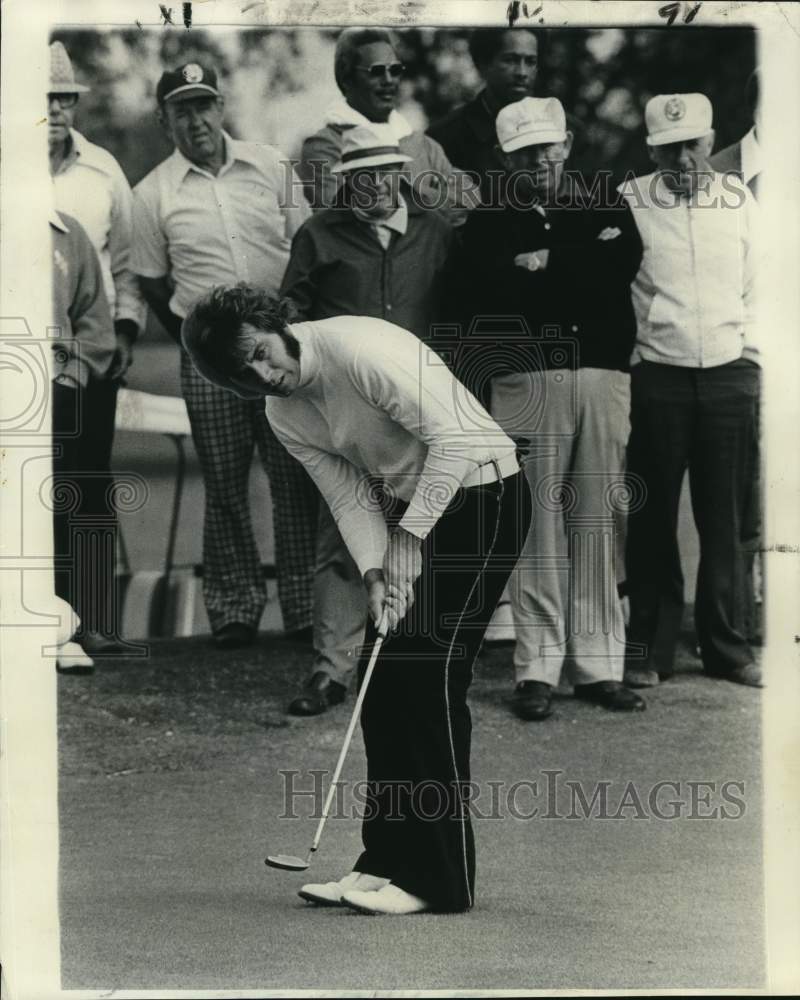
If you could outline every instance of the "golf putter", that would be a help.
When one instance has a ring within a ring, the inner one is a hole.
[[[365,674],[361,685],[329,788],[315,835],[306,860],[293,856],[280,854],[268,856],[265,860],[266,865],[273,868],[290,871],[304,871],[309,867],[313,854],[317,851],[325,823],[327,819],[346,755],[357,723],[368,686],[383,642],[388,632],[388,613],[384,610]]]

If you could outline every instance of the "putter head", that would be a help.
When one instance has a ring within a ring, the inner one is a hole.
[[[279,854],[268,856],[265,860],[265,864],[270,867],[283,870],[294,871],[305,871],[309,866],[309,862],[293,856]]]

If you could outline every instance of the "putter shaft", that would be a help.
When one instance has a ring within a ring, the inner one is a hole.
[[[378,655],[388,630],[388,615],[385,609],[378,628],[378,634],[373,647],[368,665],[361,685],[329,788],[323,808],[322,814],[310,849],[308,859],[310,864],[312,854],[317,850],[321,836],[330,808],[354,731],[357,724],[370,679],[374,670]]]

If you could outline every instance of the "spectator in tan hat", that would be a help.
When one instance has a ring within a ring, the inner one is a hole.
[[[158,119],[175,145],[174,152],[138,183],[134,195],[134,267],[150,306],[179,345],[181,323],[195,301],[217,282],[250,280],[267,291],[278,292],[288,260],[291,239],[310,213],[290,164],[274,147],[233,139],[223,128],[224,103],[213,68],[192,62],[163,73],[156,89]],[[251,520],[248,482],[254,448],[258,448],[269,482],[272,497],[278,592],[286,632],[303,634],[311,629],[317,491],[298,462],[289,455],[275,437],[260,405],[231,396],[202,379],[181,351],[181,382],[203,475],[206,501],[203,542],[204,597],[215,644],[221,648],[245,647],[254,641],[267,596]]]
[[[524,467],[534,498],[533,522],[509,589],[516,633],[513,709],[523,720],[540,721],[551,715],[553,694],[564,672],[577,697],[616,712],[643,710],[644,700],[623,685],[625,634],[614,564],[614,494],[623,488],[624,457],[629,430],[629,359],[636,331],[629,286],[641,259],[641,241],[627,205],[619,196],[586,205],[566,200],[563,180],[572,142],[563,107],[556,98],[528,98],[506,105],[496,117],[496,132],[506,171],[502,206],[473,213],[465,227],[458,271],[461,281],[453,316],[461,309],[462,332],[481,317],[494,317],[470,353],[471,366],[491,382],[491,413],[503,429],[525,449]]]
[[[677,531],[678,502],[687,468],[701,553],[695,600],[695,621],[705,674],[750,686],[761,686],[761,674],[743,629],[746,562],[742,525],[750,495],[751,446],[757,415],[760,375],[754,331],[756,279],[759,255],[756,239],[757,207],[748,187],[732,176],[715,173],[708,162],[714,139],[711,103],[703,93],[657,95],[646,105],[647,142],[656,172],[625,183],[620,189],[631,206],[644,246],[643,260],[632,286],[638,333],[632,359],[632,429],[628,455],[629,471],[644,481],[646,501],[629,515],[627,564],[631,611],[625,682],[634,687],[652,686],[672,675],[683,607]]]
[[[454,168],[437,142],[412,128],[396,107],[404,67],[397,54],[395,40],[387,30],[376,28],[347,28],[338,37],[334,58],[335,79],[343,96],[325,111],[325,125],[303,143],[299,169],[309,202],[315,211],[333,204],[340,179],[331,171],[340,158],[344,136],[353,126],[384,122],[389,126],[401,151],[409,157],[406,168],[415,196],[425,204],[448,209],[453,224],[462,223],[468,210],[480,202],[476,185],[464,172]]]
[[[93,466],[97,474],[82,481],[86,512],[107,518],[115,515],[108,502],[111,480],[110,465],[118,388],[132,360],[133,345],[144,322],[145,307],[130,263],[132,197],[130,187],[117,161],[108,151],[92,143],[72,126],[80,95],[90,88],[76,81],[71,61],[63,44],[57,40],[50,45],[51,70],[48,94],[48,135],[50,170],[53,181],[56,208],[78,220],[97,252],[113,327],[106,332],[112,346],[107,365],[102,370],[80,362],[57,376],[56,385],[70,389],[80,388],[83,399],[85,430],[92,440],[83,444],[93,452]],[[114,565],[111,559],[108,565],[93,563],[80,582],[86,596],[74,595],[73,603],[83,623],[79,639],[86,649],[96,653],[111,652],[118,646],[117,624],[103,608],[115,608],[116,602],[104,599],[114,587]],[[91,599],[90,594],[103,594],[104,600]]]
[[[345,315],[367,316],[387,320],[427,340],[437,308],[442,274],[454,234],[443,212],[424,210],[411,195],[403,167],[411,158],[401,153],[391,128],[384,123],[353,127],[345,133],[341,161],[332,170],[345,178],[334,206],[313,215],[296,234],[280,294],[293,300],[302,319],[316,320]],[[320,504],[315,582],[315,637],[316,657],[309,682],[288,709],[294,714],[317,715],[344,697],[364,633],[365,615],[360,574],[341,537],[327,503]]]

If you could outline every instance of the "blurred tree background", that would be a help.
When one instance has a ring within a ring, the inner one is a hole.
[[[155,85],[163,69],[194,59],[213,64],[226,97],[227,126],[234,136],[273,144],[290,156],[296,156],[302,139],[322,125],[325,108],[339,95],[333,77],[333,49],[338,31],[312,28],[186,30],[178,26],[155,29],[57,31],[52,35],[65,43],[81,80],[93,88],[80,101],[75,127],[116,156],[133,185],[172,150],[153,117]],[[606,168],[616,175],[651,170],[644,142],[643,107],[655,93],[703,91],[713,103],[718,149],[740,137],[751,126],[743,95],[745,82],[756,63],[755,31],[745,28],[675,28],[646,29],[540,29],[541,65],[536,93],[556,96],[584,126],[581,166],[587,173]],[[406,70],[401,93],[401,111],[420,129],[471,97],[481,84],[468,52],[469,29],[417,28],[396,32]]]

